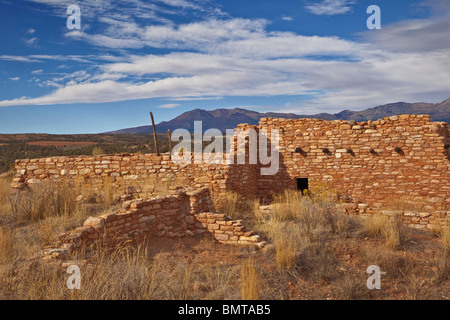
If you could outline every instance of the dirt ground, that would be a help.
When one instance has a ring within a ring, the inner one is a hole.
[[[394,250],[386,249],[382,240],[365,238],[356,240],[351,239],[329,242],[328,257],[318,263],[315,259],[300,253],[297,258],[295,270],[280,275],[274,261],[276,253],[275,247],[269,245],[262,250],[250,247],[238,247],[220,244],[213,241],[199,238],[188,238],[180,240],[152,239],[148,245],[148,259],[168,265],[180,264],[195,265],[199,268],[212,266],[229,269],[239,273],[243,261],[254,257],[260,275],[262,298],[272,300],[284,299],[317,300],[377,299],[388,300],[417,299],[450,300],[450,284],[448,280],[439,280],[439,265],[442,261],[442,247],[439,239],[430,233],[411,229],[410,239],[400,249]],[[382,273],[381,290],[368,290],[366,282],[370,274],[366,273],[368,265],[379,265]],[[445,263],[449,263],[449,258],[444,256]]]

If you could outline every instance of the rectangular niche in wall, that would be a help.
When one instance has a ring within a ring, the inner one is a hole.
[[[297,178],[297,190],[302,192],[303,193],[309,190],[309,179],[307,178]]]

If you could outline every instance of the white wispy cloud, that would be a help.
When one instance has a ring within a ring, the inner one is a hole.
[[[20,77],[16,76],[18,77],[10,77],[9,79],[12,81],[19,81],[20,79]]]
[[[450,38],[445,30],[450,30],[450,16],[449,14],[431,19],[417,19],[398,22],[387,26],[383,26],[383,32],[366,32],[361,34],[362,38],[368,41],[376,43],[382,48],[386,50],[398,52],[428,52],[450,48]]]
[[[312,13],[318,15],[330,15],[328,16],[335,15],[344,14],[352,11],[352,6],[357,1],[351,0],[322,0],[320,2],[305,6],[306,9]]]
[[[165,105],[160,105],[156,108],[163,109],[173,109],[182,105],[178,104],[163,104]]]
[[[36,46],[39,40],[39,38],[35,37],[34,37],[30,39],[24,39],[24,42],[29,46]]]
[[[30,56],[25,56],[7,55],[0,55],[0,60],[17,62],[21,62],[32,63],[39,62],[39,60],[31,58]]]
[[[348,109],[360,109],[394,101],[433,101],[448,98],[450,78],[450,42],[442,30],[448,29],[448,15],[418,20],[410,20],[384,26],[382,33],[363,33],[358,41],[351,41],[337,37],[307,36],[291,32],[269,31],[270,21],[263,19],[219,18],[215,16],[191,23],[159,25],[139,23],[130,18],[127,22],[123,16],[111,13],[100,21],[107,26],[104,33],[91,34],[86,31],[68,32],[66,36],[117,52],[122,52],[126,49],[147,48],[167,49],[170,53],[156,54],[130,54],[81,56],[37,55],[22,56],[1,55],[0,60],[28,62],[57,61],[74,61],[88,63],[89,69],[66,74],[42,81],[41,85],[56,87],[52,93],[39,97],[25,97],[9,100],[0,101],[0,106],[111,102],[140,99],[163,98],[175,101],[210,99],[231,96],[244,96],[315,95],[314,99],[300,104],[311,113]],[[351,10],[351,1],[328,1],[335,12]],[[161,1],[157,2],[170,7],[182,7],[183,1]],[[282,111],[300,111],[296,105],[287,105]],[[163,108],[176,108],[178,103],[159,106]]]
[[[95,63],[96,61],[111,62],[119,61],[123,61],[123,57],[108,55],[100,54],[102,55],[27,55],[23,56],[13,55],[0,55],[0,60],[9,61],[31,63],[41,63],[47,61],[69,61],[85,63]]]

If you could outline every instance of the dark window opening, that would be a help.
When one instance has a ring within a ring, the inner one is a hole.
[[[303,193],[308,192],[309,188],[309,179],[307,178],[297,178],[297,190],[302,192]]]
[[[298,147],[295,149],[295,153],[301,154],[302,156],[306,157],[308,155],[307,152],[302,149],[303,148]]]
[[[397,152],[399,154],[404,156],[405,154],[402,148],[398,147],[395,148],[395,152]]]

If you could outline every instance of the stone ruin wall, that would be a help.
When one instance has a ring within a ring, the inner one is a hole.
[[[137,243],[141,241],[151,241],[155,237],[163,237],[176,239],[204,234],[209,234],[220,243],[235,245],[243,245],[264,246],[266,242],[261,242],[260,237],[253,232],[246,229],[242,220],[234,220],[224,214],[215,212],[209,188],[191,189],[173,188],[168,196],[126,201],[122,203],[122,208],[115,212],[96,217],[90,217],[85,221],[84,225],[66,233],[57,236],[54,244],[36,255],[46,261],[63,261],[69,258],[73,252],[87,252],[96,251],[102,248],[120,246],[124,244]]]
[[[184,181],[179,184],[196,189],[210,188],[213,203],[216,208],[226,191],[234,191],[249,198],[269,199],[272,194],[281,192],[285,189],[297,189],[297,178],[309,179],[310,186],[321,183],[337,190],[346,200],[345,209],[348,213],[357,214],[373,213],[399,198],[407,198],[412,201],[427,201],[432,217],[423,212],[407,212],[405,216],[408,221],[419,226],[429,226],[434,216],[442,224],[447,224],[450,216],[450,150],[444,146],[450,144],[450,134],[446,122],[430,122],[430,117],[405,115],[359,123],[352,121],[329,121],[310,119],[291,120],[287,119],[262,119],[259,126],[242,125],[238,127],[272,130],[280,129],[280,170],[276,176],[260,176],[260,165],[189,164],[179,165],[172,162],[169,155],[128,154],[99,156],[63,157],[17,160],[15,164],[16,174],[12,187],[19,188],[47,179],[67,179],[102,188],[107,178],[111,180],[114,188],[121,191],[125,200],[140,197],[140,192],[148,186],[148,178],[157,183],[177,178]]]
[[[426,200],[432,207],[450,211],[450,151],[447,147],[450,143],[450,133],[446,122],[430,122],[430,117],[425,115],[403,115],[385,118],[381,120],[358,123],[354,121],[329,121],[309,119],[292,120],[284,119],[262,119],[259,128],[269,130],[280,129],[280,137],[281,169],[278,175],[264,177],[258,180],[258,194],[265,197],[270,191],[280,192],[287,187],[297,189],[296,178],[308,178],[311,184],[322,182],[328,187],[336,189],[352,202],[367,204],[372,208],[381,208],[395,199],[404,198],[421,201]],[[396,148],[402,149],[397,153]]]
[[[12,189],[21,189],[45,180],[68,180],[97,191],[100,195],[109,180],[113,188],[122,195],[122,201],[141,197],[141,194],[157,195],[154,186],[160,184],[165,183],[182,186],[188,186],[196,189],[205,187],[211,189],[213,201],[216,206],[220,203],[220,195],[224,195],[226,191],[233,191],[242,194],[256,195],[256,165],[193,164],[177,164],[172,161],[169,154],[159,156],[152,154],[120,154],[114,155],[67,157],[56,157],[40,159],[30,159],[16,160],[15,165],[16,175],[12,185]]]

